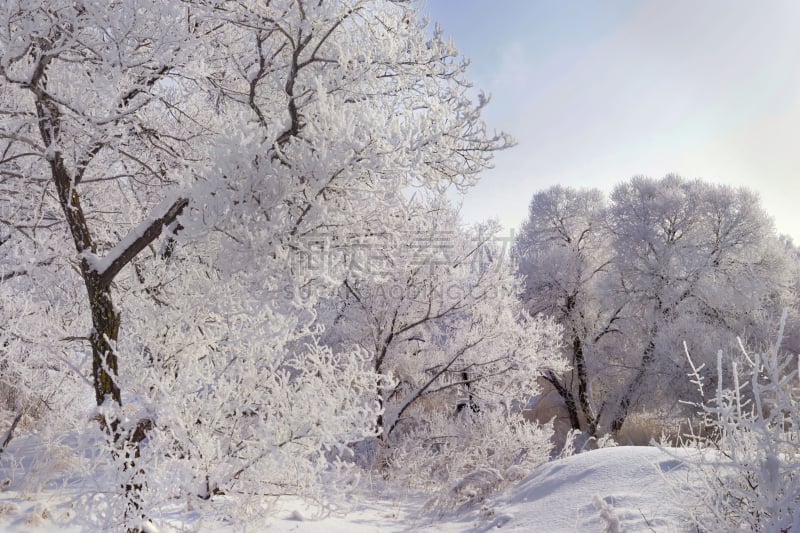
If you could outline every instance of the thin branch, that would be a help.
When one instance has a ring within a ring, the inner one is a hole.
[[[0,283],[4,282],[16,277],[28,275],[30,271],[26,269],[23,269],[0,274]],[[55,259],[55,257],[51,257],[49,258],[38,262],[34,265],[37,267],[50,265]]]
[[[3,440],[0,444],[0,457],[12,439],[13,438],[13,434],[17,426],[23,415],[23,411],[19,411],[15,417]]]

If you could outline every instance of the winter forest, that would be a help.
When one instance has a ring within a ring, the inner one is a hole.
[[[677,175],[620,177],[613,190],[558,185],[518,191],[531,200],[528,216],[513,238],[495,221],[466,223],[457,199],[470,193],[499,151],[515,150],[515,139],[485,123],[481,114],[495,102],[472,86],[466,60],[443,28],[427,21],[416,3],[403,0],[2,0],[0,14],[0,531],[332,531],[387,530],[553,531],[522,503],[554,491],[543,475],[607,459],[673,465],[679,475],[656,477],[676,509],[626,515],[624,499],[605,498],[602,489],[560,504],[581,507],[584,514],[561,530],[792,531],[800,527],[800,283],[800,249],[779,232],[755,190]],[[372,508],[366,530],[347,520]],[[581,474],[563,490],[581,496]]]

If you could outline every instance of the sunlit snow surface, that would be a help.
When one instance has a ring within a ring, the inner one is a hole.
[[[549,463],[537,468],[526,478],[493,497],[465,508],[443,513],[426,509],[424,497],[384,491],[353,495],[354,506],[347,513],[332,511],[322,513],[297,501],[286,501],[281,512],[253,530],[335,533],[434,531],[514,531],[537,532],[578,531],[582,532],[601,531],[612,521],[622,531],[691,531],[688,515],[689,502],[675,491],[692,481],[692,469],[680,460],[696,453],[689,450],[671,449],[664,451],[654,447],[617,447],[592,451]],[[55,525],[49,516],[58,512],[60,495],[45,488],[37,494],[19,484],[20,479],[0,491],[0,531],[67,531]],[[178,530],[162,525],[159,531],[210,531],[208,523],[184,524]],[[216,526],[213,531],[227,531]]]
[[[675,491],[691,481],[690,468],[679,459],[690,455],[691,451],[674,449],[666,452],[653,447],[619,447],[596,450],[544,465],[536,470],[524,480],[496,498],[494,505],[495,519],[477,530],[488,530],[490,526],[500,526],[506,531],[602,531],[608,522],[601,519],[600,508],[605,507],[623,531],[686,531],[691,529],[686,511],[687,505]]]

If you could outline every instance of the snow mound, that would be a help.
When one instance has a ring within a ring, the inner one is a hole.
[[[505,531],[580,532],[599,531],[691,531],[686,503],[676,489],[693,482],[692,470],[682,459],[688,459],[698,452],[686,449],[661,449],[654,447],[632,447],[622,446],[591,451],[542,465],[520,482],[492,500],[481,512],[491,515],[487,522],[474,528],[473,531],[487,531],[500,528]]]

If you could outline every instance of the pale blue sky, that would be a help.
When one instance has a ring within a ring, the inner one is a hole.
[[[494,167],[464,201],[463,215],[468,222],[496,216],[507,226],[518,226],[527,214],[527,205],[533,192],[556,184],[597,187],[606,191],[637,173],[659,177],[669,172],[734,185],[744,185],[759,192],[779,231],[790,235],[800,244],[800,2],[792,0],[755,2],[748,0],[493,0],[427,0],[422,9],[450,35],[464,54],[472,59],[470,78],[493,96],[485,117],[490,126],[513,134],[519,146],[498,156]]]

